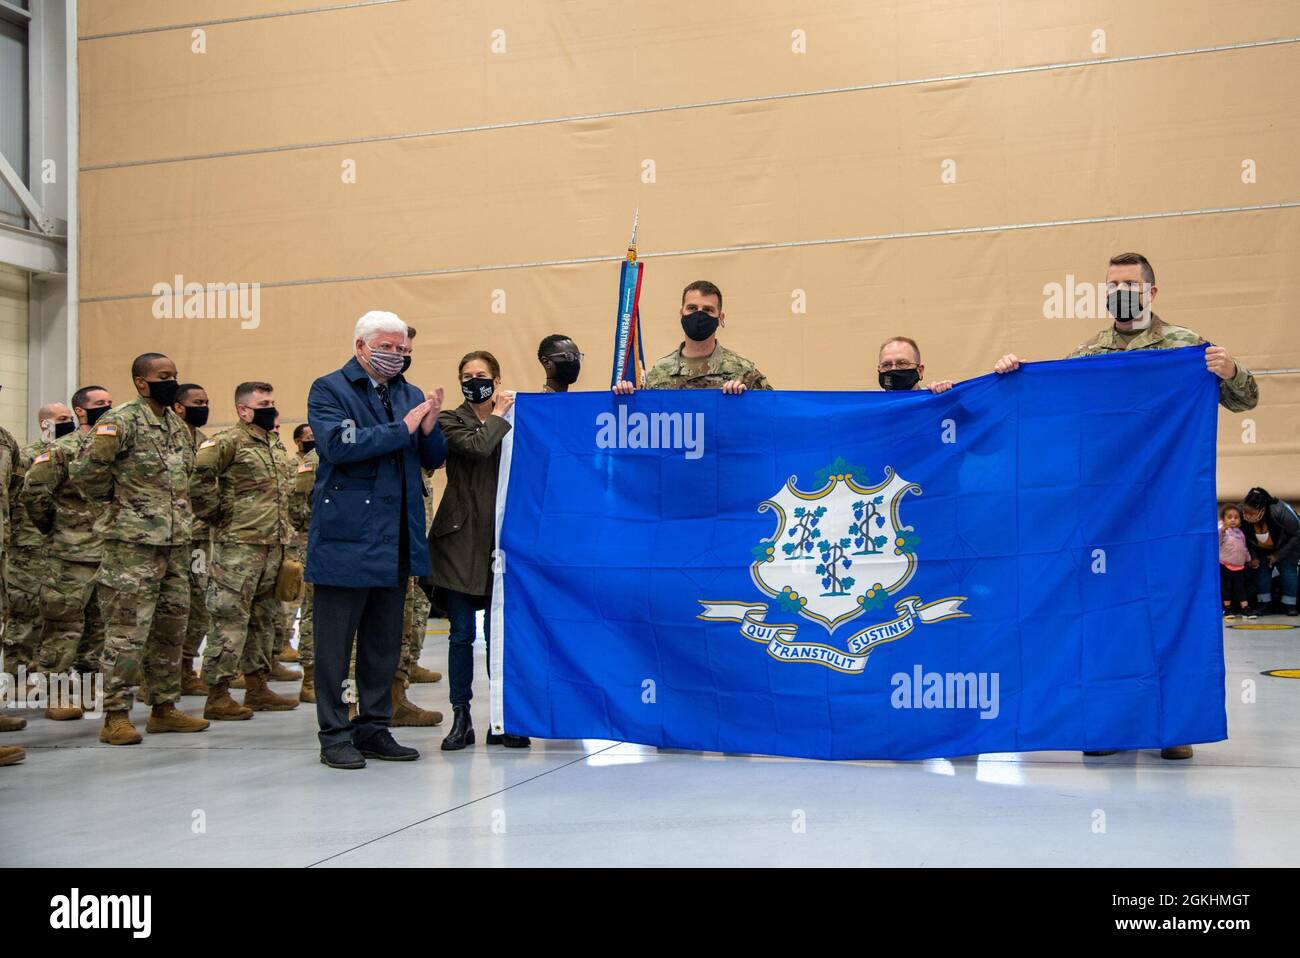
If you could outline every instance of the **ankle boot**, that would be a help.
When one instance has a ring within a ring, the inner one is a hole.
[[[142,738],[129,719],[127,710],[106,710],[103,725],[99,738],[102,743],[113,745],[131,745],[140,743]]]
[[[393,711],[390,727],[426,727],[437,726],[442,722],[443,716],[441,712],[434,710],[423,710],[407,699],[405,686],[401,678],[395,677],[391,691]]]
[[[299,695],[300,702],[315,703],[316,699],[314,676],[314,664],[304,664],[303,669],[303,679]]]
[[[253,710],[238,703],[230,696],[228,680],[215,683],[210,689],[204,711],[204,717],[211,720],[225,721],[236,720],[245,720],[253,717]]]
[[[178,732],[183,733],[201,732],[207,730],[210,724],[207,720],[191,716],[176,709],[174,703],[162,703],[152,707],[151,714],[147,722],[146,731],[150,733]]]
[[[209,689],[195,670],[195,659],[183,660],[181,678],[181,692],[183,696],[205,696],[209,695]]]
[[[453,706],[453,724],[447,736],[442,740],[441,749],[445,751],[459,750],[475,743],[475,734],[472,724],[469,706]]]
[[[254,674],[246,674],[244,678],[247,688],[243,705],[255,711],[285,711],[297,708],[299,704],[297,697],[292,699],[280,696],[270,690],[267,684],[268,673],[264,671]]]

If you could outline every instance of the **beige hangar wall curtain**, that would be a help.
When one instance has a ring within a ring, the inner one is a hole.
[[[1008,350],[1030,359],[1060,358],[1104,324],[1095,318],[1044,317],[1045,285],[1100,281],[1109,254],[1138,249],[1155,263],[1163,318],[1192,327],[1261,371],[1261,406],[1246,416],[1221,413],[1219,473],[1225,498],[1258,483],[1295,498],[1300,491],[1300,10],[1296,0],[824,0],[814,4],[780,0],[497,0],[82,0],[80,8],[81,148],[81,378],[129,396],[129,359],[146,349],[167,352],[214,396],[214,423],[233,419],[232,386],[244,379],[270,379],[289,423],[303,418],[309,382],[348,357],[351,323],[368,308],[394,309],[419,330],[412,381],[455,389],[455,361],[469,349],[492,349],[511,388],[539,389],[536,342],[551,331],[571,334],[587,354],[582,388],[607,387],[618,267],[636,207],[647,268],[642,304],[649,360],[677,346],[677,298],[686,282],[709,277],[725,290],[726,344],[755,360],[778,388],[872,388],[876,346],[893,333],[920,339],[930,379],[982,375]],[[257,326],[232,318],[156,318],[152,290],[181,276],[187,282],[261,284]]]

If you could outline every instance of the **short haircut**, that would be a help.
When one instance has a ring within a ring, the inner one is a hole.
[[[883,353],[884,348],[889,345],[895,343],[905,343],[911,347],[915,355],[917,364],[921,365],[921,352],[919,346],[915,340],[905,336],[894,336],[882,343],[878,351],[878,356]]]
[[[300,441],[302,436],[309,427],[309,423],[301,423],[293,429],[292,437],[295,442]]]
[[[719,309],[721,312],[723,299],[721,291],[716,285],[709,281],[705,280],[699,280],[689,284],[683,289],[682,296],[683,305],[687,294],[692,290],[697,291],[706,296],[716,296],[719,303]]]
[[[393,312],[378,311],[369,311],[358,319],[354,331],[354,340],[359,339],[368,344],[377,334],[388,332],[395,332],[407,336],[409,327]]]
[[[44,404],[38,409],[38,422],[52,417],[55,413],[55,407],[63,405],[58,401]]]
[[[1108,265],[1141,265],[1143,281],[1149,285],[1155,285],[1155,277],[1153,268],[1145,256],[1136,252],[1125,252],[1111,257]]]
[[[542,339],[538,348],[538,359],[541,360],[547,351],[558,343],[566,341],[571,341],[572,337],[562,334],[555,333],[547,336]]]
[[[86,408],[85,404],[88,400],[91,393],[95,391],[106,391],[104,386],[96,385],[88,385],[80,388],[71,396],[70,405],[73,408]]]
[[[458,367],[458,376],[462,374],[466,365],[472,361],[477,360],[483,361],[488,367],[494,379],[500,377],[500,365],[497,359],[490,352],[482,350],[478,350],[466,354],[461,360]]]
[[[189,393],[202,390],[205,391],[201,385],[194,383],[183,383],[178,388],[175,402],[182,403]]]
[[[163,354],[155,352],[149,352],[137,356],[133,362],[131,368],[131,374],[133,379],[138,378],[144,378],[148,373],[155,362],[162,359],[169,358]]]
[[[273,389],[272,385],[266,382],[256,381],[248,381],[239,384],[235,390],[234,397],[237,404],[242,403],[252,394],[256,392],[261,392],[272,393]]]

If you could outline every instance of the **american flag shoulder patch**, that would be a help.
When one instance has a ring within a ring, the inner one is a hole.
[[[208,439],[201,443],[198,448],[203,449],[217,445],[214,439]]]
[[[297,471],[300,473],[313,471],[313,466],[309,463],[303,463],[298,466]]]
[[[40,454],[34,458],[33,465],[35,465],[49,460],[51,455],[47,452]]]
[[[95,432],[96,435],[111,436],[115,436],[119,433],[116,425],[111,423],[98,425]]]

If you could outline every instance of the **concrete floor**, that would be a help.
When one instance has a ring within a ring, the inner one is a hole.
[[[1085,760],[1076,753],[997,754],[956,761],[838,763],[668,751],[607,741],[537,741],[528,752],[485,747],[486,694],[477,720],[481,744],[456,754],[437,750],[444,729],[399,729],[398,739],[424,752],[418,763],[373,763],[360,772],[335,771],[318,764],[313,708],[258,716],[245,723],[217,723],[205,734],[148,736],[143,745],[116,749],[97,743],[98,720],[56,724],[27,711],[28,728],[0,739],[29,749],[26,763],[0,769],[0,866],[439,866],[457,865],[1300,866],[1300,680],[1261,676],[1266,669],[1300,668],[1300,631],[1294,619],[1260,619],[1277,630],[1226,630],[1230,741],[1200,748],[1191,762],[1163,762],[1151,751]],[[445,670],[446,623],[432,622],[422,663]],[[412,689],[415,702],[449,712],[445,681]],[[1255,702],[1242,703],[1242,684],[1255,682]],[[138,705],[133,717],[142,728],[145,711]],[[480,643],[479,682],[486,686]]]

